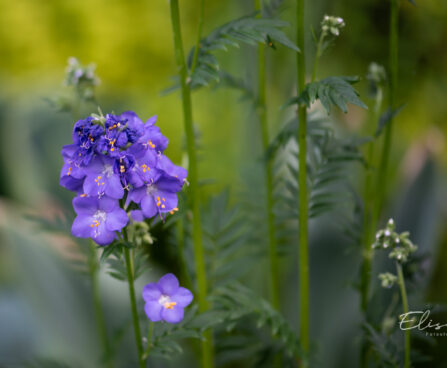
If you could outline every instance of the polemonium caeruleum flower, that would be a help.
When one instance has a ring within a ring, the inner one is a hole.
[[[64,161],[60,177],[60,185],[77,193],[78,197],[73,201],[78,217],[72,227],[73,235],[79,237],[90,237],[101,245],[110,244],[116,237],[116,231],[120,231],[125,226],[123,213],[132,212],[134,221],[141,221],[158,215],[162,218],[168,213],[174,213],[177,209],[177,195],[186,181],[187,172],[184,168],[174,165],[163,153],[167,146],[168,140],[155,125],[156,117],[152,117],[144,124],[132,110],[119,115],[93,116],[77,121],[74,126],[72,135],[73,143],[65,146],[61,151]],[[89,213],[81,206],[85,203],[90,203]],[[126,211],[119,208],[120,199]],[[94,205],[96,212],[92,213]],[[119,214],[119,221],[115,221]],[[104,209],[102,202],[106,204]],[[114,202],[114,206],[108,205]]]
[[[72,232],[74,236],[84,238],[92,238],[100,245],[106,245],[111,243],[116,237],[116,231],[120,231],[123,227],[127,225],[129,219],[127,213],[120,206],[118,200],[104,196],[100,198],[96,197],[84,197],[80,196],[73,199],[73,206],[77,216],[74,221],[72,227]]]
[[[170,273],[165,275],[156,283],[150,283],[145,286],[142,293],[145,303],[145,311],[147,316],[152,322],[163,321],[170,323],[178,323],[184,318],[184,308],[188,306],[193,300],[193,295],[188,289],[179,286],[178,279],[172,274]]]

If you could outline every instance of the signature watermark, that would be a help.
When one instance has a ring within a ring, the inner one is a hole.
[[[425,332],[426,336],[435,337],[439,337],[443,336],[447,337],[447,323],[443,324],[429,319],[430,315],[430,309],[425,311],[412,311],[400,315],[399,328],[404,331],[407,330],[417,329]]]

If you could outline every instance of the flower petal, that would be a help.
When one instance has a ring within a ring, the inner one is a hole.
[[[98,207],[99,209],[108,213],[113,211],[117,208],[119,208],[119,201],[116,199],[105,196],[102,196],[98,201]]]
[[[178,323],[182,321],[184,317],[184,308],[179,306],[175,306],[171,309],[166,308],[162,308],[162,312],[161,313],[162,319],[169,323],[174,323],[172,324]]]
[[[114,174],[112,175],[105,180],[107,180],[106,185],[105,194],[113,198],[117,199],[121,199],[124,195],[124,190],[118,174]]]
[[[163,307],[157,301],[155,302],[147,302],[145,305],[144,309],[147,316],[152,322],[157,322],[161,320],[162,318],[162,309]]]
[[[104,193],[105,183],[105,179],[103,176],[95,174],[89,174],[85,179],[83,185],[83,191],[90,196],[95,197],[99,197]],[[104,185],[100,184],[104,183]]]
[[[107,214],[106,221],[106,229],[109,231],[117,231],[121,230],[124,226],[126,226],[129,220],[126,211],[120,208],[117,208],[117,209]]]
[[[75,212],[79,215],[93,215],[98,209],[98,199],[93,197],[75,197],[73,200],[73,205]]]
[[[133,210],[129,213],[131,213],[131,217],[134,222],[140,222],[144,221],[144,216],[141,210]]]
[[[176,302],[178,306],[183,307],[183,308],[187,306],[191,303],[193,299],[193,295],[191,291],[183,287],[179,287],[177,291],[173,294],[171,296],[171,301]]]
[[[157,283],[148,283],[148,284],[144,286],[142,293],[143,298],[146,302],[155,301],[158,303],[158,300],[162,294],[162,293]]]
[[[169,296],[177,292],[177,291],[179,287],[179,282],[175,275],[171,273],[169,273],[165,275],[158,281],[158,286],[159,286],[163,294],[169,295]]]
[[[97,244],[102,246],[107,245],[113,242],[116,238],[116,232],[107,230],[106,226],[103,222],[97,227],[93,230],[94,235],[92,239],[93,239]]]
[[[76,237],[83,238],[87,238],[92,236],[92,228],[90,225],[93,223],[94,219],[92,216],[88,215],[78,215],[75,219],[72,225],[72,235]]]
[[[142,199],[141,204],[141,208],[143,213],[146,218],[150,218],[154,217],[157,213],[157,207],[154,199],[152,195],[147,195]]]

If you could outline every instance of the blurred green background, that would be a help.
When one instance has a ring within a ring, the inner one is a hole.
[[[73,55],[84,63],[95,62],[101,83],[97,89],[97,99],[104,112],[134,110],[143,120],[158,114],[158,124],[170,141],[167,153],[175,163],[182,163],[183,129],[180,100],[177,92],[163,97],[160,92],[171,84],[171,77],[176,73],[168,1],[82,0],[75,1],[49,0],[0,0],[0,366],[13,367],[18,360],[36,357],[55,359],[77,367],[95,367],[97,344],[90,304],[88,282],[68,266],[67,254],[72,247],[69,237],[48,235],[23,216],[32,213],[53,218],[70,206],[71,194],[59,187],[60,148],[71,140],[72,119],[70,114],[55,111],[45,99],[58,95],[70,95],[70,90],[62,85],[67,59]],[[417,303],[447,303],[447,249],[447,209],[445,136],[447,132],[447,1],[420,0],[416,7],[403,0],[401,6],[398,101],[407,105],[396,120],[390,179],[391,193],[387,212],[394,215],[400,229],[412,231],[414,241],[431,256],[424,266],[425,275],[418,287]],[[323,367],[356,367],[359,320],[357,295],[350,285],[356,282],[359,262],[358,250],[352,251],[333,230],[330,218],[311,225],[313,240],[311,253],[313,320],[313,334]],[[232,202],[236,202],[245,185],[246,168],[258,161],[261,153],[258,126],[249,105],[238,101],[239,94],[233,90],[204,88],[193,95],[194,119],[201,133],[200,177],[213,180],[202,190],[204,198],[230,186]],[[321,63],[319,75],[366,75],[369,63],[373,61],[386,65],[388,56],[388,18],[389,2],[385,0],[308,1],[307,27],[317,27],[324,14],[338,15],[347,22],[340,37]],[[268,91],[270,131],[272,136],[286,122],[280,106],[294,93],[295,55],[287,49],[268,50]],[[253,11],[253,0],[207,1],[204,34],[225,22]],[[256,53],[254,48],[244,47],[217,54],[224,69],[252,83],[256,76]],[[108,316],[113,326],[128,318],[126,287],[104,275],[101,279]],[[185,49],[189,50],[196,37],[199,0],[184,1],[180,2]],[[371,134],[375,128],[366,126],[367,112],[352,107],[347,115],[333,114],[341,129],[356,134]],[[289,266],[283,275],[284,293],[293,295],[296,282],[295,257],[283,261]],[[293,23],[285,32],[294,40],[294,1],[286,0],[280,17]],[[442,350],[445,337],[436,339],[437,367],[447,366]],[[291,296],[285,314],[294,322],[296,300]],[[363,99],[369,103],[367,82],[363,80],[357,87]],[[154,264],[146,279],[152,279],[162,271]],[[187,353],[182,366],[196,366]],[[84,115],[95,112],[95,106],[83,106]],[[123,357],[122,367],[130,366]]]

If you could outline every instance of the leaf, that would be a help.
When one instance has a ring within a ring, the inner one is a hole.
[[[339,108],[346,114],[348,110],[347,105],[348,103],[356,105],[366,109],[368,108],[359,98],[356,90],[351,86],[359,80],[357,77],[345,76],[340,77],[329,77],[319,81],[308,83],[305,88],[299,96],[289,100],[284,106],[289,106],[293,104],[304,104],[308,107],[318,99],[319,99],[329,115],[332,104],[333,105]]]
[[[271,41],[276,42],[299,53],[299,49],[280,29],[289,25],[287,23],[278,19],[262,18],[258,18],[256,13],[255,13],[227,23],[216,29],[200,41],[200,48],[198,52],[196,65],[191,75],[190,70],[190,87],[195,88],[208,85],[212,82],[220,81],[218,60],[213,54],[214,51],[219,50],[227,51],[228,47],[239,47],[239,44],[243,43],[251,45]],[[189,53],[188,58],[188,68],[191,70],[194,56],[195,48],[193,47]]]
[[[375,133],[375,138],[379,137],[385,127],[393,118],[399,114],[406,105],[407,104],[403,104],[392,111],[389,107],[381,116],[380,116],[377,129]]]

